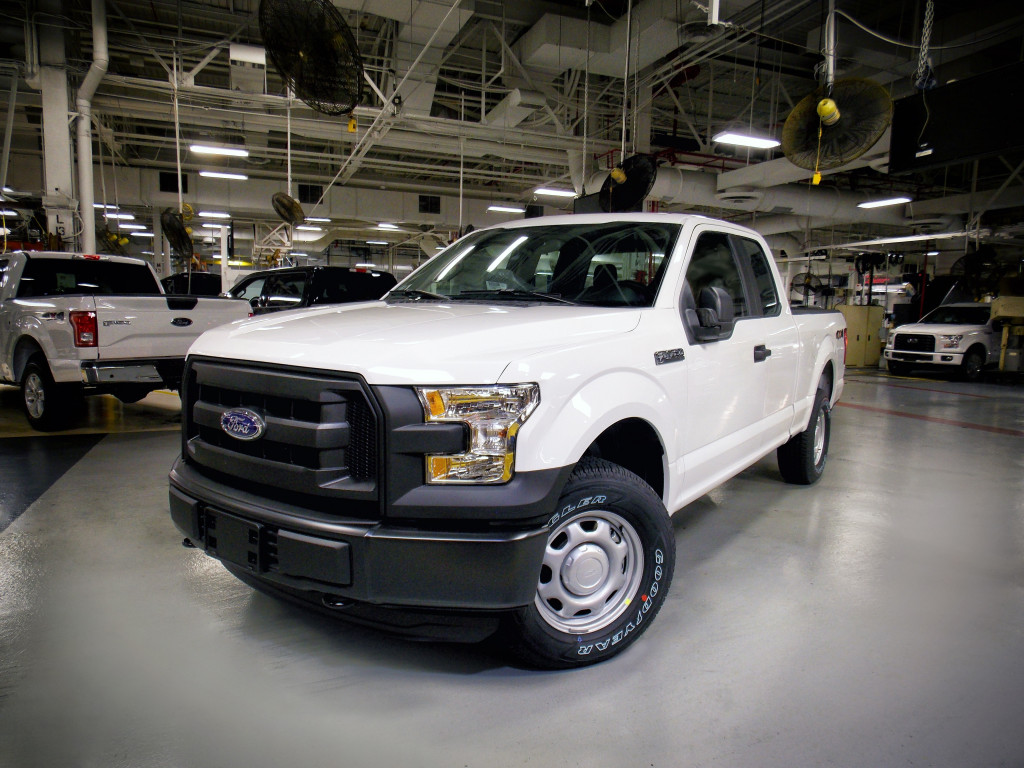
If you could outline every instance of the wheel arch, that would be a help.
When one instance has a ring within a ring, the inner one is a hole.
[[[648,421],[633,417],[621,420],[608,427],[588,446],[583,455],[603,459],[619,466],[635,474],[655,491],[664,502],[666,497],[665,474],[665,448],[655,428]]]
[[[12,359],[12,371],[14,381],[20,382],[25,366],[32,357],[38,355],[42,358],[44,363],[49,367],[49,363],[45,358],[45,354],[40,344],[34,339],[28,336],[24,336],[16,343]]]

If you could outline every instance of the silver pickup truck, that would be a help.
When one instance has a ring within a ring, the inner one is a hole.
[[[61,427],[82,395],[109,393],[126,402],[136,402],[154,389],[179,387],[185,355],[192,342],[207,329],[250,316],[249,305],[242,300],[165,295],[151,266],[143,260],[116,256],[21,251],[0,255],[0,381],[21,387],[23,408],[30,424],[41,431]]]

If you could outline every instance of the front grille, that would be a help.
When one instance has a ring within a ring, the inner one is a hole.
[[[378,420],[364,384],[358,378],[201,360],[189,361],[183,394],[184,456],[220,481],[244,490],[348,516],[365,517],[378,514]],[[240,440],[221,429],[223,413],[242,407],[259,415],[266,427],[258,439]]]
[[[901,350],[923,352],[933,352],[935,348],[935,337],[931,335],[903,334],[896,334],[894,341],[894,349]]]

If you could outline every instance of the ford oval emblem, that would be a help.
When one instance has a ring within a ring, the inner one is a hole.
[[[177,317],[172,320],[171,324],[177,327],[186,327],[190,326],[193,322],[190,318],[184,317]]]
[[[260,438],[264,433],[266,425],[263,419],[256,412],[243,408],[235,408],[223,413],[220,420],[222,430],[229,435],[237,439],[248,441]]]

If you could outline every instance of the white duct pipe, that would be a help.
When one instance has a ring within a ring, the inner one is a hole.
[[[784,209],[787,215],[769,217],[758,222],[756,229],[764,234],[800,231],[837,222],[868,222],[895,225],[906,225],[910,223],[904,215],[904,207],[862,209],[857,206],[865,197],[832,189],[802,185],[784,185],[762,189],[749,189],[744,197],[736,188],[718,193],[716,175],[662,166],[658,170],[657,177],[648,198],[670,204],[674,203],[755,212],[768,212]],[[597,192],[608,174],[602,172],[591,177],[586,186],[587,193]]]
[[[93,36],[93,62],[78,90],[77,101],[77,128],[79,207],[82,229],[80,248],[87,253],[95,253],[96,247],[94,200],[94,186],[92,150],[91,111],[92,99],[107,70],[109,62],[105,8],[105,0],[92,0]]]

